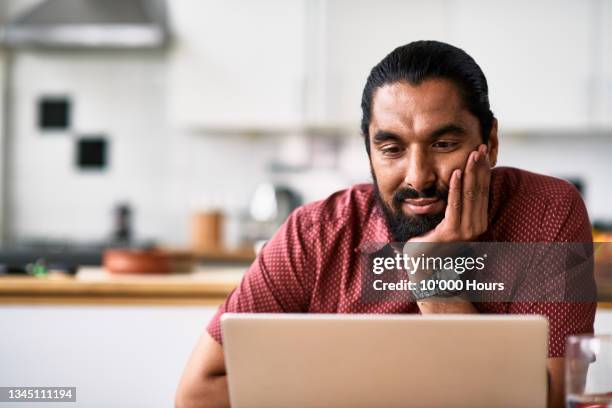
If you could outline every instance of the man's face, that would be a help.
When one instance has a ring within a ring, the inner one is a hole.
[[[451,174],[456,169],[464,169],[468,156],[482,141],[478,119],[463,106],[458,87],[447,79],[429,79],[415,86],[402,81],[386,85],[376,90],[373,96],[371,121],[369,126],[370,144],[370,164],[379,199],[394,237],[397,241],[405,241],[433,229],[444,217]]]

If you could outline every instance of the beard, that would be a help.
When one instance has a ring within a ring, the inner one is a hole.
[[[393,238],[396,242],[405,242],[414,237],[422,235],[435,228],[444,218],[444,211],[436,214],[414,215],[410,216],[403,212],[402,207],[405,199],[428,198],[437,198],[447,203],[448,191],[438,189],[435,185],[421,192],[411,188],[401,188],[394,192],[392,198],[390,207],[382,198],[375,174],[372,170],[372,175],[375,187],[375,196],[377,205],[381,208],[390,231]]]

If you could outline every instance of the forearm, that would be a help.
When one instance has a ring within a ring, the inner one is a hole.
[[[181,386],[177,394],[175,404],[176,408],[189,408],[230,407],[226,375],[208,376],[204,381],[197,385],[185,386]]]
[[[548,408],[563,408],[564,404],[565,388],[565,383],[564,379],[565,371],[565,361],[564,357],[553,357],[548,359],[547,370],[548,368]]]

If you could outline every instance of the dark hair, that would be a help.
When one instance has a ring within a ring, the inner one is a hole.
[[[369,138],[369,126],[371,118],[371,112],[372,98],[375,90],[387,84],[403,81],[416,85],[427,79],[436,78],[442,78],[451,80],[459,87],[462,98],[468,110],[479,119],[483,142],[487,144],[494,117],[489,104],[487,81],[482,71],[473,58],[461,49],[445,43],[436,41],[415,41],[395,49],[376,65],[372,69],[368,77],[363,91],[361,104],[362,112],[361,128],[368,154],[370,153]]]

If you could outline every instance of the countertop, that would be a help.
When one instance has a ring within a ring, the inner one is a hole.
[[[0,276],[0,304],[156,304],[179,305],[219,305],[239,282],[247,267],[220,266],[210,267],[198,267],[192,273],[165,275],[113,275],[98,267],[81,267],[75,276],[55,274],[40,278],[28,276]]]
[[[100,267],[81,267],[75,276],[55,274],[40,278],[29,276],[0,276],[0,304],[110,304],[159,305],[219,305],[238,284],[248,266],[199,266],[191,273],[163,275],[112,275]],[[600,303],[597,304],[601,308],[612,309],[612,286],[610,281],[598,281]]]

